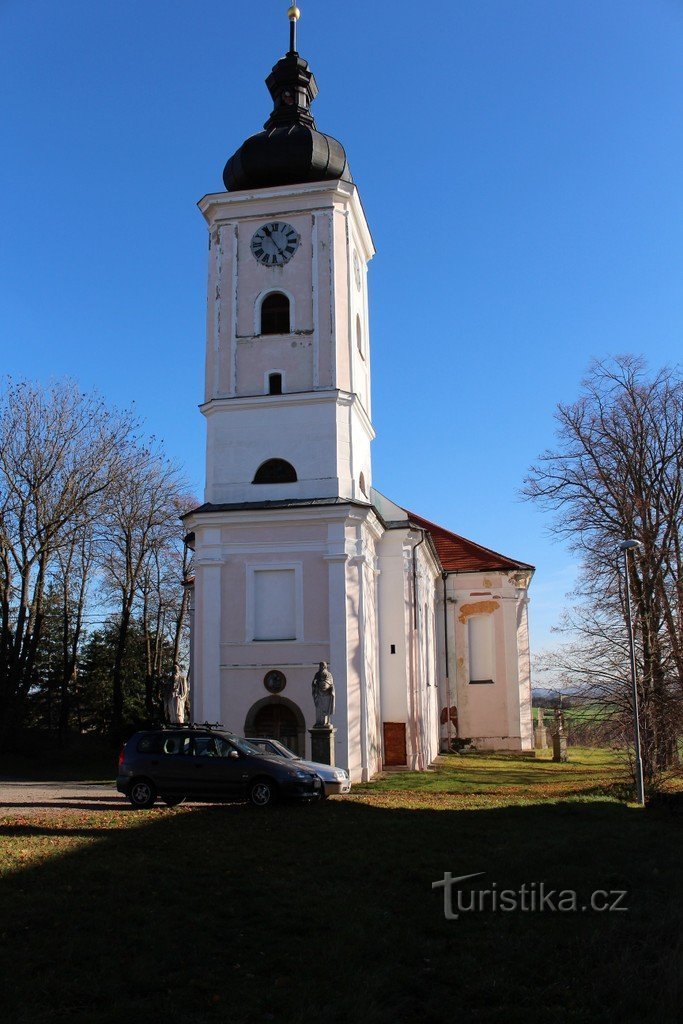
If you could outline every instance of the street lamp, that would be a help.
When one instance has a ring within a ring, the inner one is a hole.
[[[624,558],[627,618],[630,652],[633,705],[636,773],[637,801],[640,805],[644,805],[644,790],[639,718],[635,653],[631,609],[628,557],[628,552],[642,546],[641,542],[635,539],[627,539],[619,544],[619,551],[623,552]]]

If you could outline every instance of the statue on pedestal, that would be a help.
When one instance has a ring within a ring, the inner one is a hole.
[[[166,677],[162,684],[162,694],[164,706],[164,714],[168,724],[183,724],[185,720],[185,706],[188,694],[188,687],[187,678],[182,672],[177,661],[174,665],[173,676]]]
[[[563,763],[568,761],[567,742],[567,735],[565,717],[562,707],[554,709],[554,723],[552,728],[553,750],[553,761]]]
[[[312,695],[316,710],[315,728],[331,728],[330,717],[334,713],[335,699],[334,680],[325,662],[319,662],[319,669],[312,680]]]

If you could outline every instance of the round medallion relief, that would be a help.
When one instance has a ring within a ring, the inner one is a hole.
[[[270,670],[265,676],[263,680],[265,688],[272,694],[277,694],[283,691],[286,685],[286,677],[280,670]]]

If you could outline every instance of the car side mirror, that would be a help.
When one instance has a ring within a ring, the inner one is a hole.
[[[239,759],[240,755],[238,751],[234,750],[232,750],[227,756],[231,759]]]

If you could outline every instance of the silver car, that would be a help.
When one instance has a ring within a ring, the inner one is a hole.
[[[324,797],[335,794],[346,794],[351,790],[351,785],[348,770],[302,759],[278,740],[270,738],[258,738],[248,737],[246,741],[267,753],[272,754],[291,760],[296,760],[305,767],[316,772],[323,784],[323,793]]]

